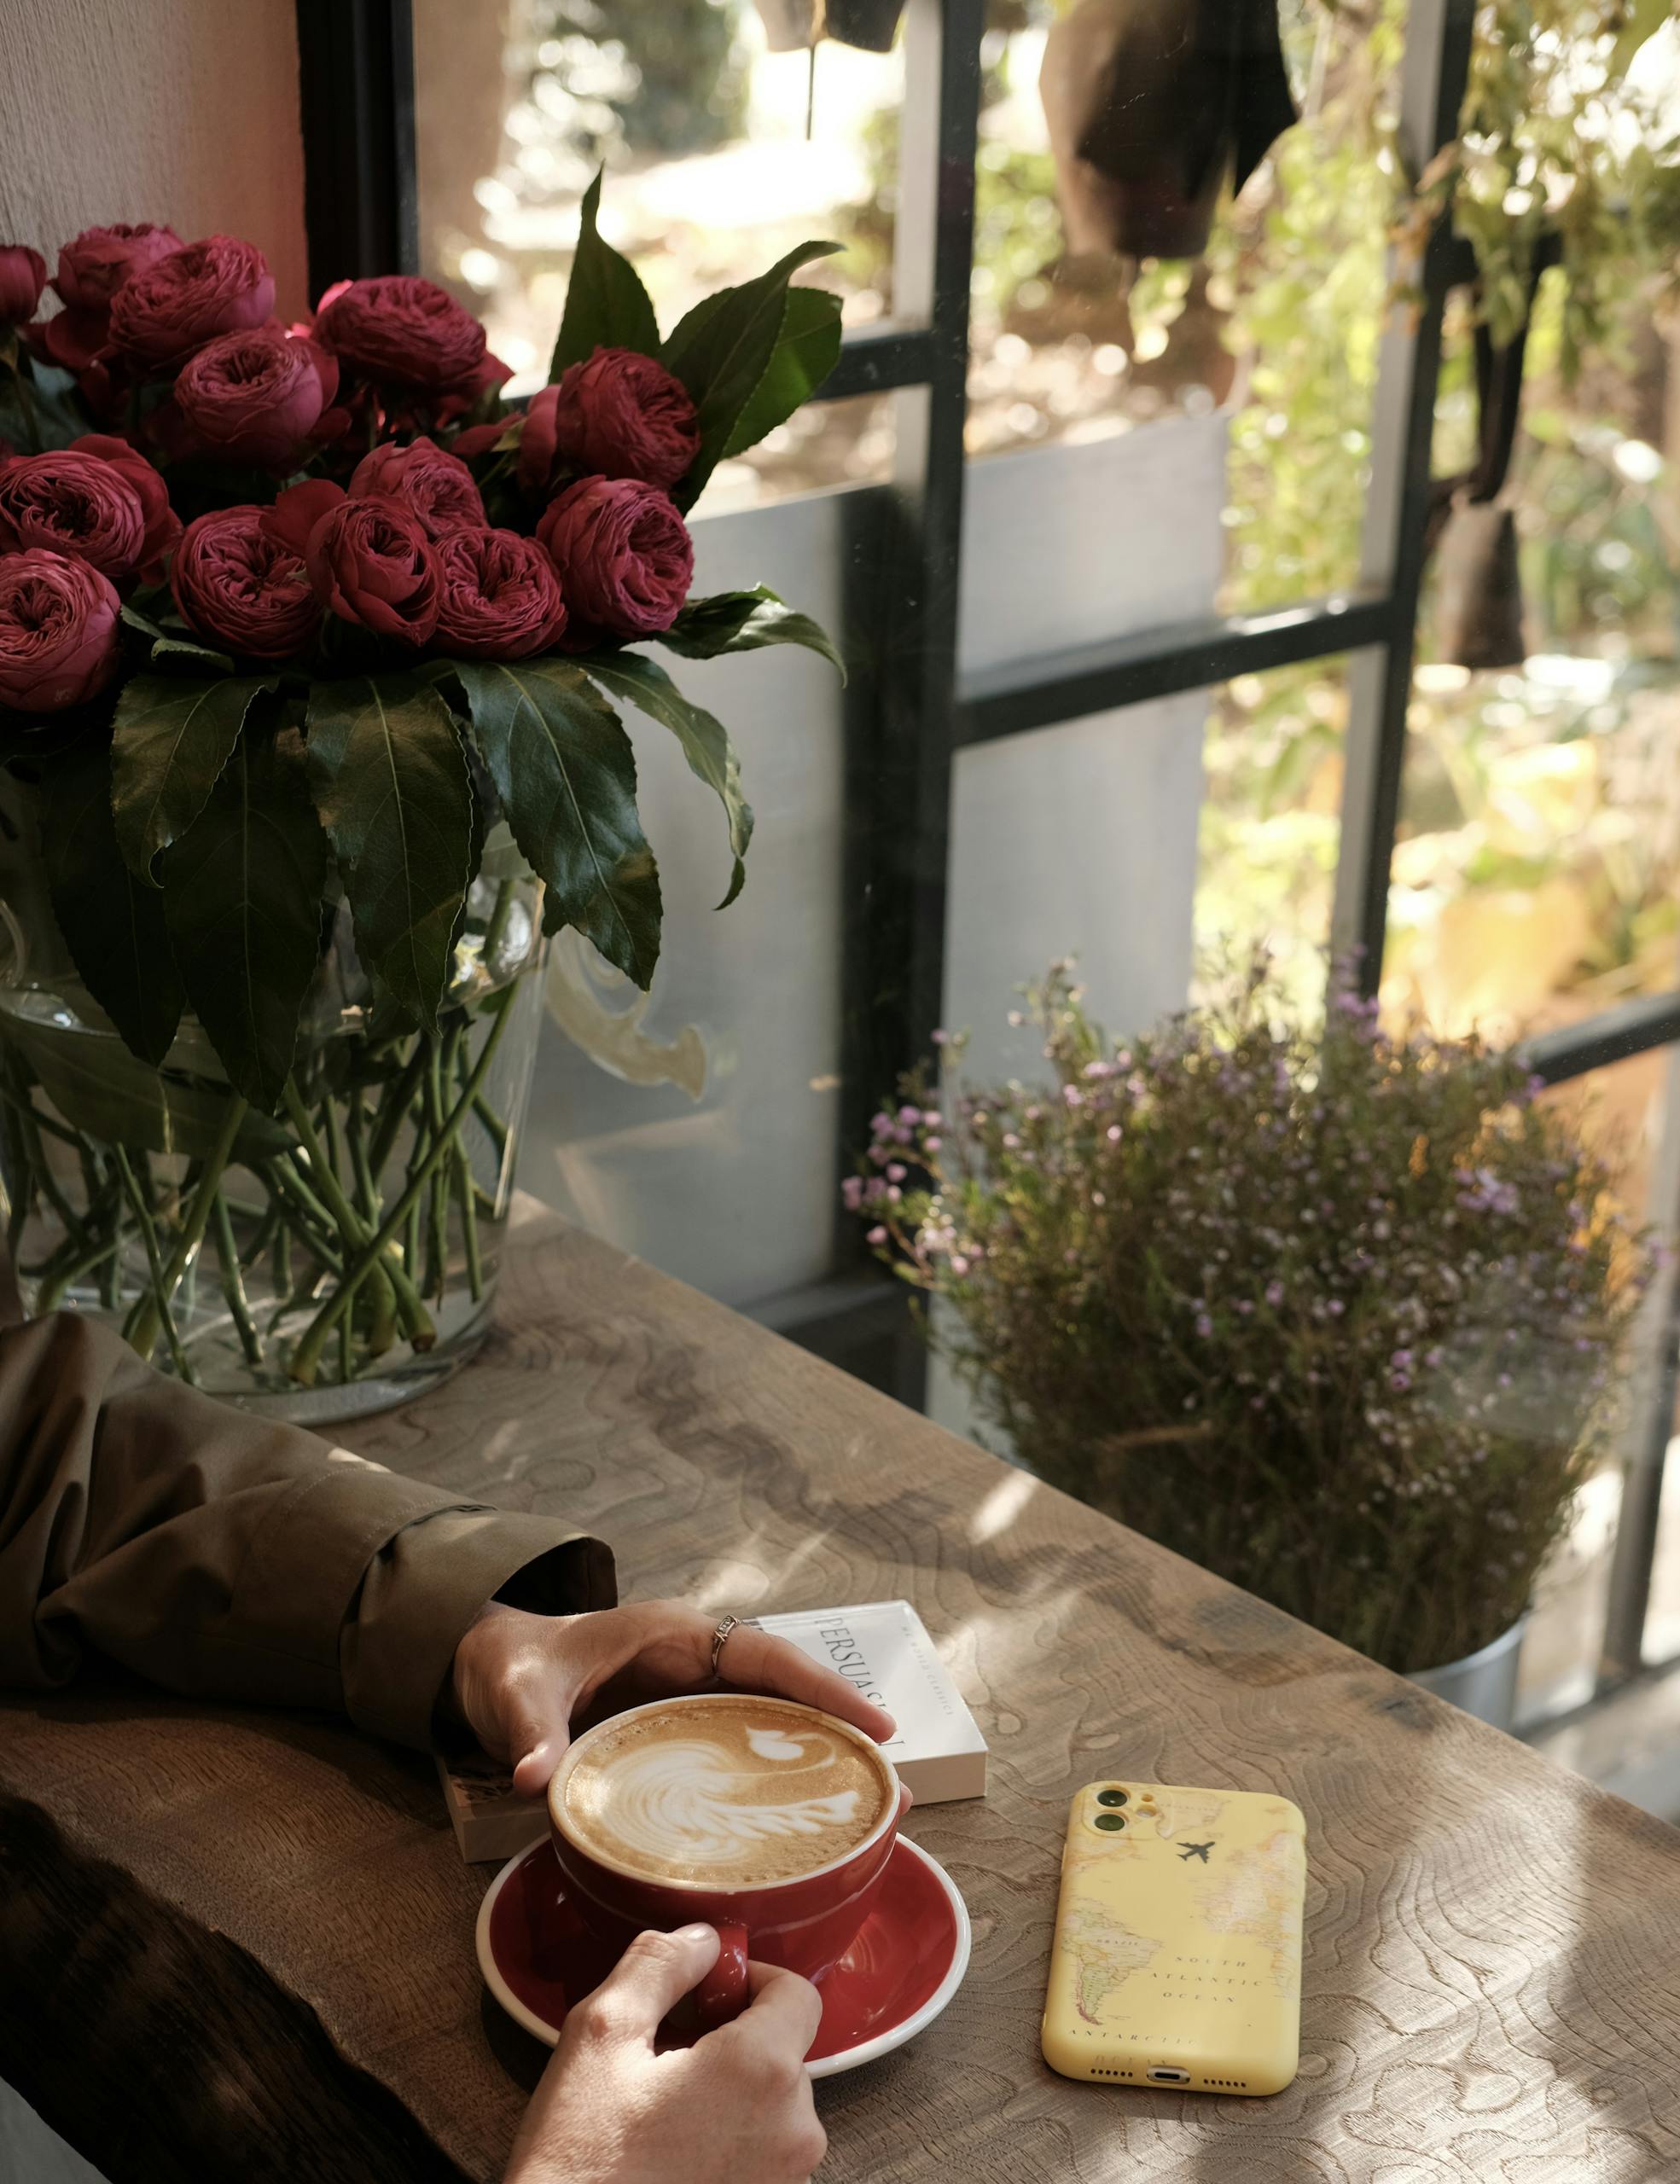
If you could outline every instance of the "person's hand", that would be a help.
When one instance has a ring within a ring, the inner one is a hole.
[[[491,1602],[462,1638],[456,1650],[450,1694],[458,1716],[491,1757],[513,1763],[515,1790],[527,1797],[541,1796],[569,1743],[573,1719],[594,1705],[613,1708],[710,1687],[713,1619],[675,1602],[654,1601],[561,1618],[539,1616]],[[839,1675],[821,1666],[787,1641],[742,1623],[730,1632],[719,1658],[720,1680],[732,1687],[778,1695],[834,1714],[881,1741],[893,1734],[893,1720]]]
[[[514,2148],[503,2184],[805,2184],[826,2151],[826,2135],[817,2117],[804,2059],[817,2029],[822,2007],[815,1988],[796,1975],[755,1964],[749,1967],[751,2001],[741,2017],[684,2049],[656,2054],[654,2038],[662,2018],[706,1974],[718,1956],[718,1936],[709,1926],[690,1926],[671,1934],[643,1933],[633,1942],[609,1978],[566,2017],[558,2048],[532,2100]]]

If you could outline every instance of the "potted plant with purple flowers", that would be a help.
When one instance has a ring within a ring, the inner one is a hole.
[[[1644,1246],[1617,1209],[1608,1174],[1511,1054],[1381,1027],[1373,1006],[1339,990],[1322,1028],[1291,1020],[1260,960],[1218,999],[1130,1042],[1105,1037],[1061,967],[1034,999],[1054,1081],[979,1089],[908,1080],[899,1103],[877,1115],[868,1158],[844,1189],[876,1251],[912,1286],[947,1301],[952,1361],[1035,1473],[1402,1673],[1433,1672],[1501,1647],[1508,1715],[1519,1633],[1539,1571],[1602,1446],[1613,1360],[1643,1281]]]

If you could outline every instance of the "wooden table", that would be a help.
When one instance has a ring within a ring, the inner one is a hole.
[[[614,1542],[625,1589],[745,1612],[906,1595],[916,1602],[980,1717],[994,1755],[988,1799],[917,1811],[908,1830],[952,1872],[974,1918],[968,1979],[941,2021],[905,2050],[818,2089],[832,2147],[823,2180],[1324,2184],[1648,2184],[1680,2176],[1680,1836],[1341,1648],[988,1457],[710,1301],[544,1217],[522,1224],[495,1334],[477,1364],[427,1401],[346,1437],[388,1464],[513,1507],[562,1513]],[[372,1746],[335,1722],[198,1706],[125,1688],[0,1705],[0,2071],[119,2184],[495,2179],[544,2055],[480,1991],[471,1931],[490,1869],[462,1866],[425,1759]],[[1253,2101],[1070,2084],[1042,2065],[1037,2037],[1066,1804],[1075,1785],[1105,1772],[1285,1791],[1308,1815],[1310,1874],[1301,2073],[1284,2094]]]

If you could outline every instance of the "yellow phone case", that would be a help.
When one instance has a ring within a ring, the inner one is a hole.
[[[1305,1887],[1305,1820],[1294,1804],[1277,1796],[1115,1780],[1089,1783],[1071,1803],[1042,2038],[1043,2058],[1057,2071],[1076,2078],[1255,2095],[1276,2093],[1292,2081],[1298,2065],[1302,1917]]]

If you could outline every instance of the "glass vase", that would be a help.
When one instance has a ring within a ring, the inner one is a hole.
[[[131,1054],[74,975],[32,860],[5,869],[0,934],[0,1166],[7,1244],[27,1312],[70,1308],[98,1314],[156,1366],[245,1409],[317,1426],[402,1403],[460,1366],[484,1335],[494,1296],[541,1016],[540,889],[515,858],[486,854],[456,949],[454,973],[435,1028],[417,1031],[381,1005],[360,964],[343,908],[306,1005],[285,1101],[274,1118],[236,1102],[207,1037],[189,1016],[157,1069]]]

